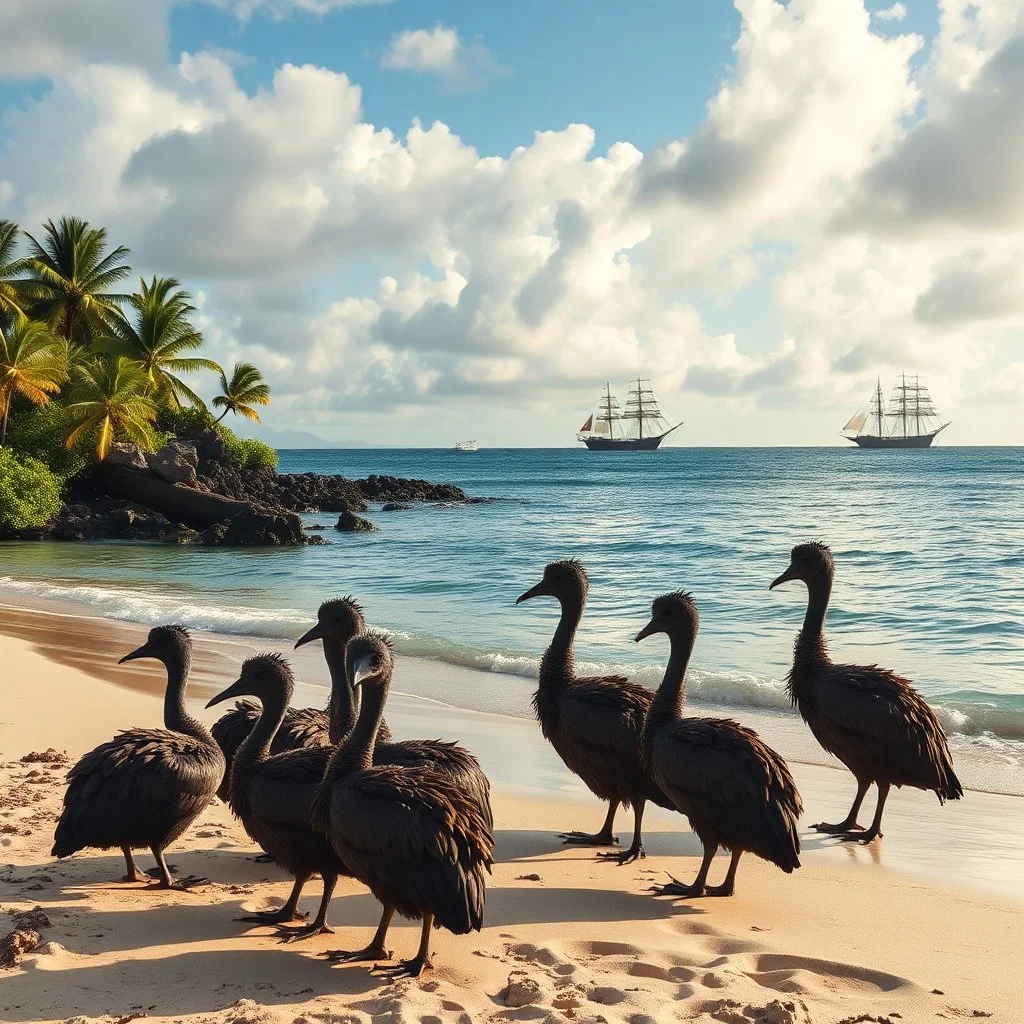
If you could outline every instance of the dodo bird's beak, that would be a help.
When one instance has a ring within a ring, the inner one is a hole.
[[[784,573],[774,579],[768,588],[771,590],[784,583],[799,578],[797,572],[792,564],[791,564]]]
[[[151,649],[150,644],[147,642],[135,650],[127,654],[119,659],[118,664],[123,664],[127,662],[145,658],[156,657]]]
[[[373,674],[371,655],[364,655],[355,660],[351,667],[352,686],[359,686],[365,679]]]
[[[240,678],[226,689],[214,697],[207,703],[206,709],[233,698],[248,695],[249,691],[243,680]]]
[[[656,620],[653,617],[646,626],[636,635],[635,640],[638,643],[644,639],[660,631],[660,628]]]
[[[295,642],[294,647],[296,649],[315,640],[320,640],[324,638],[324,633],[323,626],[318,622],[305,633]]]
[[[516,601],[517,605],[523,602],[539,596],[550,596],[550,592],[547,587],[543,580],[519,596]]]

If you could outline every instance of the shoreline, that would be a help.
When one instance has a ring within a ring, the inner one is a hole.
[[[598,824],[602,806],[578,786],[540,737],[536,724],[395,695],[387,714],[396,733],[455,737],[479,755],[492,776],[498,852],[482,934],[458,937],[436,932],[436,969],[417,982],[386,983],[361,965],[333,967],[316,955],[328,948],[361,946],[376,920],[377,905],[355,881],[340,883],[330,914],[336,933],[295,945],[279,945],[267,929],[233,922],[239,911],[267,907],[285,897],[289,884],[276,868],[252,862],[255,851],[223,805],[214,804],[168,854],[180,871],[209,876],[211,883],[188,893],[167,893],[111,882],[120,872],[119,853],[88,850],[59,863],[47,855],[66,769],[18,762],[30,749],[67,748],[73,759],[123,726],[159,723],[163,672],[142,662],[116,668],[116,658],[142,639],[143,626],[79,619],[76,634],[52,618],[35,618],[35,639],[11,639],[5,613],[0,657],[10,670],[9,696],[0,715],[0,824],[4,825],[0,901],[13,914],[40,906],[49,923],[41,931],[44,945],[3,977],[0,1016],[13,1022],[142,1016],[191,1024],[382,1024],[386,1021],[593,1021],[665,1024],[695,1018],[751,1024],[832,1024],[853,1019],[924,1021],[941,1016],[1012,1021],[1017,1008],[1016,953],[1024,939],[1024,892],[978,886],[978,871],[955,871],[958,860],[982,867],[980,851],[957,851],[954,818],[896,794],[887,837],[875,850],[836,844],[802,828],[803,866],[790,877],[753,857],[744,858],[734,898],[679,901],[656,899],[643,891],[667,871],[689,878],[699,862],[698,844],[679,814],[650,813],[647,860],[623,868],[598,863],[589,851],[559,845],[555,832]],[[189,702],[199,710],[207,692],[227,681],[233,660],[206,637],[197,637],[196,680]],[[813,820],[824,796],[845,803],[848,788],[841,772],[803,767],[796,772]],[[1007,817],[1000,798],[974,794],[959,807],[982,834],[989,818]],[[914,859],[899,852],[933,846],[944,863],[943,882],[903,871]],[[395,924],[388,944],[404,956],[416,945],[417,924]],[[320,892],[315,881],[306,890],[303,908],[314,908]],[[513,780],[525,768],[535,787],[519,790]],[[1020,838],[1005,837],[991,846],[1024,848]],[[525,1004],[508,995],[511,982],[523,987]],[[631,821],[620,816],[617,829],[624,837]],[[222,708],[200,713],[211,721]]]
[[[401,650],[405,634],[399,633],[394,696],[415,697],[454,709],[477,711],[504,719],[534,722],[531,703],[536,677],[454,662],[439,656]],[[845,771],[840,763],[823,751],[793,708],[739,703],[725,703],[691,695],[687,706],[702,715],[735,718],[756,731],[792,763]],[[979,737],[950,732],[950,742],[957,771],[965,790],[1024,798],[1024,745],[1016,741],[1012,747],[993,747],[982,733]],[[285,655],[294,666],[298,683],[295,700],[302,705],[323,706],[330,681],[318,647],[295,650],[286,637],[221,631],[188,625],[190,631],[225,656],[239,654],[239,660],[258,651],[273,650]],[[0,595],[0,631],[4,631],[3,616],[28,622],[33,615],[65,617],[70,620],[147,628],[151,624],[97,614],[97,605],[35,595],[26,600],[23,595],[17,605]],[[45,632],[26,624],[24,635],[30,637]],[[308,624],[293,627],[297,637]],[[656,689],[661,675],[655,680],[645,684]],[[83,627],[88,634],[94,627]]]
[[[968,788],[964,799],[940,807],[932,794],[908,789],[894,791],[885,811],[887,835],[880,848],[841,843],[809,831],[808,823],[846,812],[855,784],[845,768],[794,759],[780,742],[793,731],[754,719],[761,736],[787,756],[805,803],[802,828],[804,847],[836,864],[847,863],[919,879],[938,880],[969,890],[1000,891],[1024,899],[1024,797]],[[396,657],[395,682],[388,706],[388,719],[398,738],[425,736],[458,740],[476,752],[493,785],[524,798],[575,802],[589,807],[596,821],[601,805],[566,768],[542,736],[535,720],[457,706],[413,692],[426,674],[443,672],[452,687],[472,686],[482,673],[400,655]],[[117,666],[119,656],[144,642],[149,626],[62,612],[0,607],[0,638],[15,637],[52,662],[84,673],[97,682],[149,699],[162,696],[164,683],[161,667],[143,662]],[[291,660],[298,680],[293,703],[297,706],[325,706],[327,687],[307,681],[327,674],[318,644],[296,650],[282,642],[193,631],[195,649],[188,699],[199,717],[211,725],[224,709],[203,710],[206,700],[235,679],[241,660],[260,650],[274,649]],[[688,829],[680,815],[650,806],[645,820],[660,853],[662,833]],[[621,810],[615,825],[623,836],[631,825],[631,815]],[[861,812],[864,819],[874,810],[874,789]]]

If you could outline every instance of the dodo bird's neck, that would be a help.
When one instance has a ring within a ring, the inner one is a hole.
[[[662,682],[655,696],[648,714],[648,723],[655,726],[681,716],[685,702],[685,675],[695,642],[695,633],[685,627],[669,632],[670,648],[669,658]]]
[[[832,577],[826,573],[807,580],[808,600],[804,621],[796,642],[795,653],[795,667],[807,666],[808,667],[828,661],[828,656],[824,633],[824,622],[829,603],[832,585]]]
[[[331,690],[328,704],[329,740],[332,746],[338,745],[350,732],[356,723],[359,707],[359,702],[348,679],[345,664],[345,649],[349,637],[324,636],[323,641],[324,658],[327,664],[331,681]]]
[[[543,656],[540,667],[539,680],[542,686],[555,686],[570,681],[575,678],[574,655],[573,647],[575,635],[583,615],[586,596],[580,591],[559,597],[561,609],[560,618],[551,643]]]
[[[343,778],[348,775],[367,770],[372,764],[374,747],[383,716],[384,707],[390,682],[388,678],[375,685],[362,687],[366,691],[359,700],[359,713],[356,723],[343,742],[338,745],[331,757],[325,777],[327,783]]]
[[[187,650],[177,650],[162,657],[167,673],[167,684],[164,703],[164,724],[167,729],[193,736],[199,739],[213,741],[210,733],[202,723],[187,712],[184,697],[190,671],[191,655]]]

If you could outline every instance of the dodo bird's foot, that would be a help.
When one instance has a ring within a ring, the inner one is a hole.
[[[266,925],[271,924],[279,924],[297,920],[306,920],[309,916],[285,906],[274,910],[254,912],[235,918],[236,921],[257,923]]]
[[[686,898],[693,898],[703,895],[705,888],[703,884],[686,884],[681,882],[672,875],[668,873],[669,882],[663,885],[652,885],[646,891],[658,896],[670,896]]]
[[[640,859],[645,859],[646,855],[644,848],[641,844],[640,846],[632,846],[627,850],[619,852],[603,852],[597,854],[598,859],[616,863],[621,866],[634,862]]]
[[[589,834],[578,831],[569,831],[558,835],[566,845],[607,846],[616,846],[619,842],[618,838],[610,832],[602,832],[594,834]]]
[[[714,886],[704,886],[704,893],[709,896],[725,897],[732,896],[734,892],[734,884],[731,882],[725,882],[720,885]]]
[[[392,956],[392,952],[380,945],[370,944],[362,949],[353,951],[343,950],[329,950],[320,955],[332,962],[349,963],[384,960],[389,960]]]
[[[840,840],[844,842],[855,842],[863,845],[867,845],[883,837],[880,830],[873,828],[868,830],[852,831],[839,835]]]
[[[303,940],[321,934],[334,934],[334,930],[322,922],[314,922],[308,926],[297,928],[279,927],[278,934],[282,943],[289,943]]]
[[[835,824],[824,822],[811,825],[812,830],[823,833],[837,835],[848,833],[864,831],[862,826],[858,825],[855,820],[849,820]]]
[[[411,959],[400,961],[396,964],[378,964],[372,969],[375,975],[393,981],[408,978],[414,979],[420,977],[424,971],[434,969],[429,957],[418,956]]]
[[[125,883],[132,883],[147,882],[151,881],[151,877],[136,870],[133,874],[125,874],[120,878],[120,882]]]
[[[162,880],[153,885],[149,886],[150,889],[157,890],[166,890],[186,892],[190,892],[193,888],[210,883],[207,877],[195,876],[186,876],[175,880]]]

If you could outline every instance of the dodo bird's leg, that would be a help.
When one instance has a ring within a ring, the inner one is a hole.
[[[325,923],[329,907],[337,881],[337,874],[322,874],[323,882],[323,893],[319,909],[315,919],[311,924],[296,929],[283,927],[279,930],[282,936],[282,941],[287,943],[300,940],[324,933],[333,934],[333,930]]]
[[[697,876],[692,885],[686,885],[669,874],[670,882],[661,886],[651,886],[647,891],[659,895],[668,895],[689,898],[703,895],[707,877],[711,863],[718,850],[718,843],[705,843],[703,860]]]
[[[609,802],[609,809],[602,829],[597,834],[589,834],[577,831],[563,833],[558,836],[567,844],[605,846],[617,845],[618,840],[613,831],[614,819],[620,802],[616,799]]]
[[[151,851],[157,863],[157,868],[159,875],[159,881],[155,887],[160,889],[187,890],[192,886],[207,882],[206,877],[188,876],[175,881],[172,877],[164,857],[163,850],[157,846],[152,846]]]
[[[722,884],[717,886],[706,886],[704,892],[710,896],[732,896],[734,889],[735,877],[739,861],[742,855],[742,850],[733,849],[730,863],[726,877]]]
[[[857,818],[865,795],[870,785],[869,781],[857,779],[857,792],[850,810],[845,820],[835,824],[823,822],[812,825],[812,829],[823,833],[838,834],[862,830],[857,823]]]
[[[613,861],[620,865],[624,865],[646,857],[642,842],[642,823],[646,801],[642,798],[634,801],[634,833],[631,846],[627,850],[620,852],[599,853],[597,856],[602,859]]]
[[[394,912],[394,907],[386,905],[383,908],[379,924],[374,936],[369,945],[360,950],[354,951],[339,950],[325,951],[322,955],[331,961],[340,962],[358,962],[370,960],[389,959],[392,954],[384,945],[386,937]]]
[[[307,874],[296,877],[290,894],[285,904],[275,910],[256,912],[239,917],[235,920],[267,924],[275,924],[293,920],[297,915],[298,902],[303,888],[310,876]]]
[[[131,847],[127,846],[121,847],[125,861],[126,869],[126,873],[121,880],[129,883],[133,882],[146,881],[147,877],[140,872],[135,864]]]
[[[890,782],[878,782],[878,797],[875,814],[871,825],[867,831],[857,832],[851,832],[841,837],[844,841],[854,841],[867,844],[882,836],[881,823],[884,807],[890,788]]]
[[[374,969],[381,974],[393,979],[403,977],[418,978],[425,969],[432,969],[429,953],[430,934],[434,919],[432,914],[426,913],[423,918],[420,944],[416,956],[409,960],[400,961],[397,965],[384,965]]]

